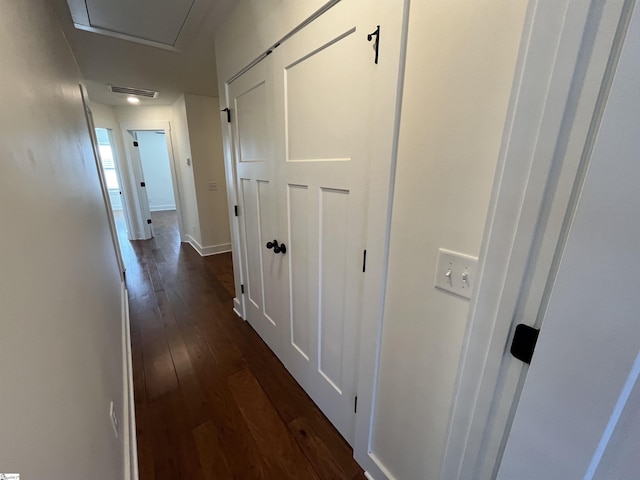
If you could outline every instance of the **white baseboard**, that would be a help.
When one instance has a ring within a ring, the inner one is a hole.
[[[225,244],[215,245],[203,247],[201,255],[205,256],[218,254],[227,253],[231,251],[231,243],[227,243]]]
[[[150,206],[150,208],[149,208],[151,212],[164,211],[169,211],[176,210],[176,206],[175,204],[173,205],[164,205]]]
[[[183,241],[190,244],[201,256],[206,256],[213,255],[230,252],[231,250],[231,243],[227,243],[218,245],[204,246],[206,247],[201,246],[194,238],[189,235],[184,235]]]
[[[123,364],[123,413],[123,430],[122,428],[124,451],[124,480],[139,480],[138,467],[137,445],[135,411],[131,345],[128,293],[124,282],[122,282],[121,287],[122,320]]]
[[[244,318],[242,314],[242,308],[240,300],[238,298],[234,298],[233,301],[233,310],[235,314],[239,317],[244,320]]]

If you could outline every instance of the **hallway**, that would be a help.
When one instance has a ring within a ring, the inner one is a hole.
[[[127,284],[130,300],[133,366],[140,480],[302,479],[365,479],[363,473],[352,457],[351,449],[297,384],[249,325],[239,319],[232,311],[233,281],[231,254],[201,257],[188,245],[180,243],[174,214],[167,212],[153,212],[155,238],[147,241],[123,242],[123,255],[127,264]]]

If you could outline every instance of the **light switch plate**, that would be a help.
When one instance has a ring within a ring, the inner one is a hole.
[[[438,252],[438,256],[434,282],[435,287],[454,294],[466,299],[470,299],[472,291],[475,285],[477,264],[478,258],[472,256],[440,248]]]

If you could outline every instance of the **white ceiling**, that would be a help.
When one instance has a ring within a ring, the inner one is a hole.
[[[182,92],[217,97],[217,83],[214,50],[214,32],[234,5],[233,0],[85,0],[68,0],[53,0],[54,8],[86,82],[90,99],[95,102],[113,105],[127,105],[126,95],[111,93],[106,88],[110,84],[160,91],[157,99],[141,99],[140,105],[171,105]],[[84,31],[74,27],[74,21],[83,20],[80,11],[84,11],[86,23]],[[69,7],[74,10],[73,19]]]

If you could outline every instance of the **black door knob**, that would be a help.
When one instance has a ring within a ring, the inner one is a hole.
[[[273,249],[274,253],[278,254],[280,253],[285,254],[286,252],[286,245],[284,244],[279,244],[277,240],[273,240],[272,242],[267,242],[266,247],[268,249]]]
[[[278,244],[277,240],[273,240],[273,242],[267,242],[266,247],[267,249],[271,249],[278,246]]]

